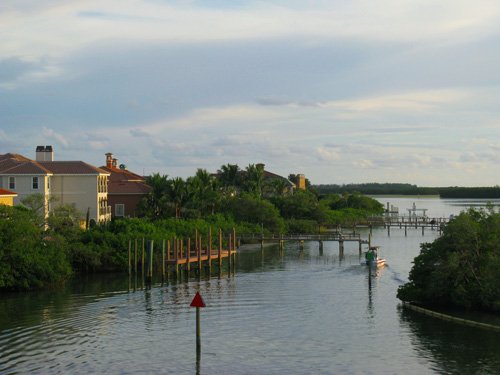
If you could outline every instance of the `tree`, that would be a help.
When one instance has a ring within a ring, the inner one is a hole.
[[[428,305],[435,305],[454,306],[471,309],[500,309],[500,214],[492,211],[483,211],[470,210],[460,214],[455,218],[444,228],[443,235],[431,243],[422,244],[420,254],[415,258],[413,267],[409,276],[409,282],[399,288],[397,296],[404,301],[410,301]]]
[[[262,164],[250,164],[245,168],[244,187],[245,191],[257,197],[262,197],[262,190],[264,178],[264,168]]]
[[[227,200],[225,209],[226,213],[232,216],[238,222],[247,222],[261,225],[270,231],[276,233],[282,232],[284,229],[284,222],[279,213],[278,209],[273,204],[266,200],[261,199],[249,194],[243,194],[242,196]]]
[[[223,165],[219,171],[219,177],[222,185],[224,189],[233,188],[239,188],[241,185],[241,180],[240,169],[238,165],[234,164],[229,164]]]
[[[139,206],[139,211],[141,215],[156,219],[162,218],[167,216],[169,209],[169,198],[168,194],[169,184],[168,175],[161,175],[156,173],[147,177],[146,182],[152,189],[148,195],[142,200]]]
[[[189,177],[187,181],[187,188],[190,198],[190,205],[200,211],[202,215],[210,214],[214,214],[215,208],[220,199],[218,188],[218,182],[216,178],[212,176],[204,169],[198,169],[195,176]]]
[[[168,188],[167,192],[171,202],[174,206],[175,212],[175,217],[176,219],[180,218],[181,214],[181,210],[184,205],[188,200],[188,196],[189,197],[186,183],[181,177],[177,177],[169,181]]]
[[[67,244],[63,237],[56,235],[47,235],[34,219],[33,213],[26,209],[0,205],[0,265],[0,289],[23,290],[37,288],[61,282],[70,276],[71,270],[65,249]]]

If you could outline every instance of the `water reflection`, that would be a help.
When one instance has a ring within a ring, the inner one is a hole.
[[[417,312],[400,307],[398,311],[402,327],[409,329],[415,338],[414,343],[415,355],[419,358],[426,358],[431,362],[434,370],[439,373],[446,374],[500,374],[500,356],[499,333],[458,324],[427,316]]]

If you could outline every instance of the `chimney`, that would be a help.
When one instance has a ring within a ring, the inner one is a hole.
[[[45,161],[54,161],[54,154],[53,149],[51,145],[46,145],[45,148]]]
[[[106,156],[106,167],[108,168],[112,168],[113,160],[113,154],[111,153],[107,153],[105,154]]]
[[[112,167],[116,169],[117,167],[117,160],[118,159],[114,158],[112,160]]]
[[[45,157],[45,147],[43,146],[37,146],[36,149],[36,161],[44,161]]]
[[[53,153],[53,149],[51,145],[46,145],[48,146],[37,146],[36,149],[36,161],[52,161],[54,160]]]

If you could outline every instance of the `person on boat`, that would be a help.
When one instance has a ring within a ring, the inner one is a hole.
[[[365,254],[365,259],[367,262],[371,262],[375,260],[376,258],[376,256],[373,250],[373,249],[370,248]]]

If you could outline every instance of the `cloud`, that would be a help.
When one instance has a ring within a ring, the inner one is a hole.
[[[43,136],[49,139],[53,139],[59,142],[59,143],[65,147],[69,147],[69,143],[67,139],[61,134],[56,132],[52,129],[43,126],[42,131]]]

